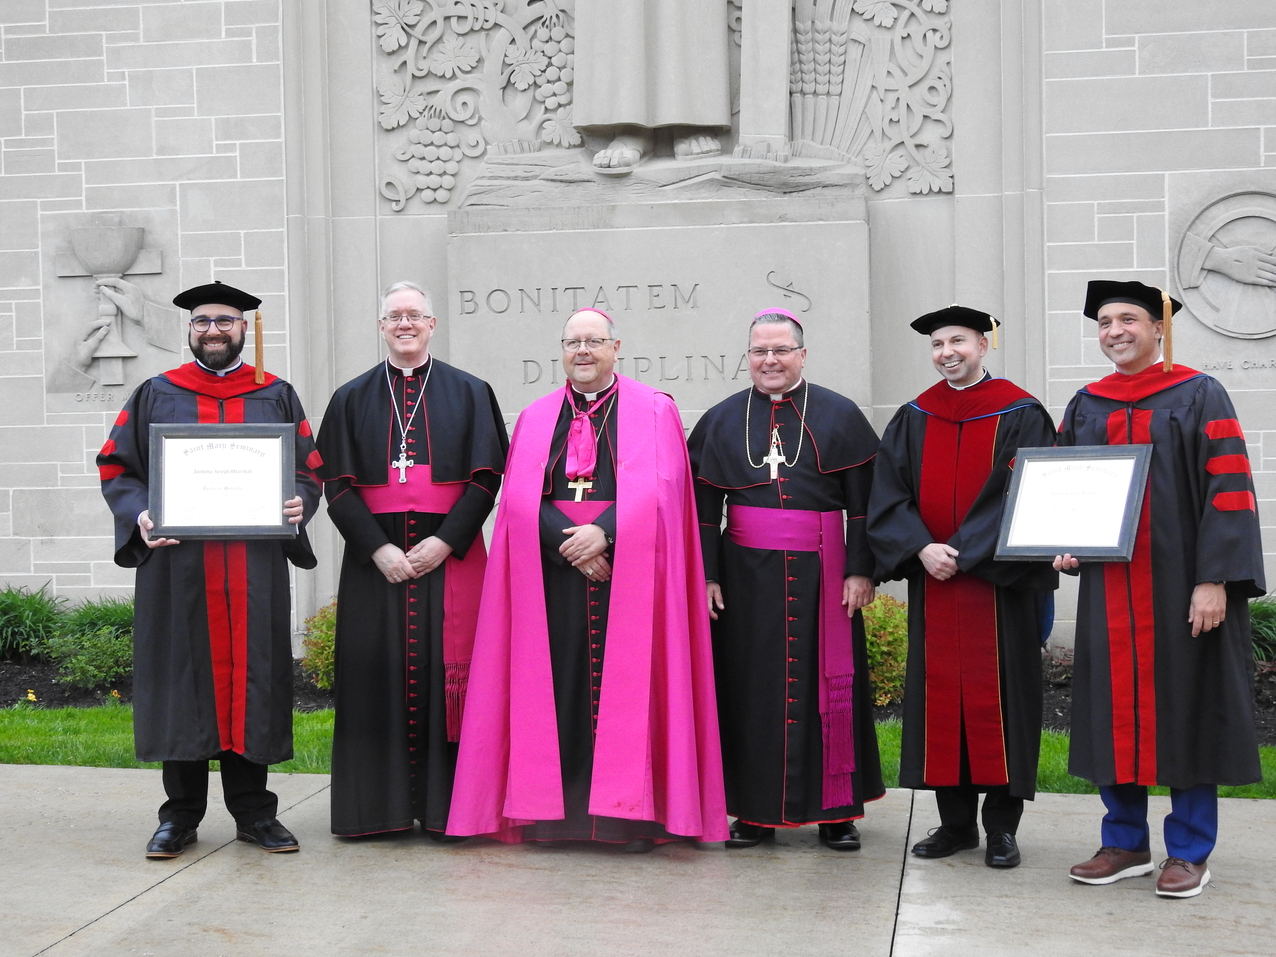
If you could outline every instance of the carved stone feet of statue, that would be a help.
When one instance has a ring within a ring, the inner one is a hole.
[[[688,135],[676,137],[673,145],[675,157],[679,159],[697,159],[708,158],[721,155],[721,144],[719,139],[716,135],[705,133],[695,133]]]
[[[654,133],[650,130],[619,132],[607,147],[597,152],[593,159],[593,166],[596,171],[608,175],[628,175],[654,150]]]

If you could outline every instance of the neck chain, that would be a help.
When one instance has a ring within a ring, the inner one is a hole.
[[[771,436],[770,454],[763,457],[762,462],[754,462],[751,455],[750,434],[751,399],[755,389],[751,387],[746,402],[745,441],[746,456],[750,467],[758,469],[765,467],[772,456],[789,468],[793,467],[799,459],[805,434],[805,418],[809,397],[809,385],[804,382],[804,395],[803,406],[799,414],[799,439],[793,460],[789,461],[779,452],[781,444],[777,429],[772,429]],[[776,478],[776,467],[773,466],[772,478]]]
[[[419,394],[410,412],[405,420],[399,409],[389,370],[389,361],[387,360],[385,371],[386,379],[396,423],[400,429],[399,460],[393,466],[400,469],[400,483],[407,483],[405,468],[415,464],[407,459],[407,442],[406,433],[414,418],[424,397],[425,388],[433,368],[433,363],[429,360],[427,371],[422,380]]]

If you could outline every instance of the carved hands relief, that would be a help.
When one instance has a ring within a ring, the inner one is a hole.
[[[862,163],[870,186],[879,192],[903,176],[909,192],[919,194],[953,191],[952,161],[945,141],[951,137],[951,18],[942,16],[948,12],[949,0],[796,0],[790,58],[791,132],[794,155]]]
[[[570,6],[566,0],[370,0],[379,44],[388,59],[382,60],[377,85],[380,127],[394,136],[394,169],[381,173],[380,192],[400,212],[413,197],[424,203],[446,203],[452,198],[464,168],[487,153],[502,155],[535,152],[544,144],[562,148],[579,146],[583,140],[572,125],[571,110],[575,44]]]
[[[1177,276],[1185,305],[1197,319],[1215,331],[1232,338],[1255,339],[1276,336],[1276,194],[1250,190],[1225,196],[1206,205],[1191,219],[1178,248]]]

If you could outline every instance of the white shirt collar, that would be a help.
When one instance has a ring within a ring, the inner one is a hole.
[[[590,393],[585,393],[576,388],[574,383],[571,385],[573,392],[582,397],[588,402],[594,402],[598,396],[609,390],[616,381],[614,372],[610,380],[606,386],[596,392]]]
[[[949,386],[951,388],[958,391],[963,391],[981,383],[991,378],[991,374],[985,369],[982,376],[975,382],[965,386],[959,386],[945,380]]]
[[[197,358],[195,359],[196,364],[209,373],[219,377],[224,377],[232,373],[244,364],[242,358],[238,358],[234,365],[223,370],[214,370],[208,367]]]

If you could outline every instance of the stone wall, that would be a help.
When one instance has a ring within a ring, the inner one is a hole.
[[[1044,123],[1048,358],[1048,402],[1056,416],[1078,387],[1112,370],[1098,348],[1095,324],[1079,314],[1088,278],[1136,279],[1165,288],[1188,304],[1175,323],[1175,360],[1217,376],[1230,391],[1246,434],[1263,521],[1271,584],[1276,563],[1276,290],[1241,282],[1197,266],[1191,256],[1192,234],[1221,247],[1260,246],[1269,252],[1276,247],[1276,7],[1265,0],[1235,0],[1225,3],[1167,3],[1162,0],[1046,0],[1044,7]]]
[[[184,332],[168,301],[179,290],[217,277],[262,294],[269,369],[288,377],[281,11],[279,0],[129,3],[124,0],[5,0],[0,5],[0,407],[0,581],[12,585],[43,586],[71,598],[129,591],[133,573],[113,566],[110,516],[102,504],[94,456],[132,384],[189,358],[177,353]],[[93,369],[59,378],[73,342],[100,307],[92,276],[75,263],[70,231],[91,224],[144,227],[143,252],[125,278],[139,288],[157,335],[130,321],[118,319],[127,353],[118,382]]]

